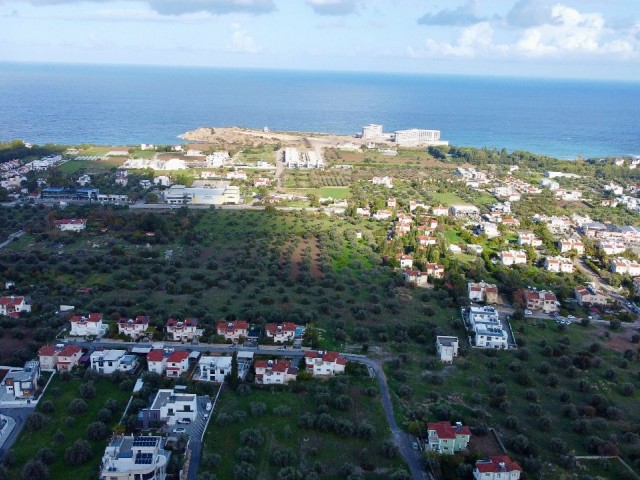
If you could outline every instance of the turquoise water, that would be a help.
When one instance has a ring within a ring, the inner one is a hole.
[[[176,142],[177,135],[200,126],[233,126],[353,134],[369,123],[382,123],[387,131],[414,127],[441,130],[443,138],[455,144],[525,150],[566,158],[631,154],[640,155],[640,83],[448,76],[182,68],[14,64],[0,64],[0,140],[19,138],[32,142],[123,144]]]

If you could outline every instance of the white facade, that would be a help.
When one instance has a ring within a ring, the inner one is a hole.
[[[440,336],[436,336],[436,343],[437,351],[439,355],[440,361],[444,363],[453,363],[453,358],[458,356],[458,337]]]
[[[534,247],[538,247],[542,246],[543,241],[531,232],[519,232],[518,241],[518,245],[522,246],[526,246],[528,245]]]
[[[55,222],[56,226],[60,231],[71,232],[79,232],[86,229],[86,219],[65,219],[63,220],[58,220]]]
[[[100,350],[93,352],[90,356],[90,364],[91,368],[101,374],[111,374],[117,371],[126,372],[134,372],[138,365],[137,357],[135,355],[129,354],[124,350],[119,350]]]
[[[239,204],[241,203],[239,187],[230,185],[218,188],[190,188],[183,185],[174,185],[164,192],[164,199],[167,204],[178,205],[190,204],[197,205],[212,205]]]
[[[629,260],[624,258],[619,257],[611,261],[611,265],[610,269],[613,273],[626,274],[630,275],[632,277],[640,276],[640,264]]]
[[[508,250],[510,251],[504,251],[499,253],[499,257],[502,262],[505,266],[509,266],[521,264],[526,264],[527,260],[526,253],[521,251]]]
[[[571,259],[558,256],[553,257],[551,256],[545,258],[544,262],[544,266],[545,270],[552,272],[559,273],[573,273],[574,269],[574,265]]]
[[[558,242],[558,246],[561,253],[566,253],[574,250],[580,255],[584,254],[585,250],[583,242],[579,240],[571,238],[572,239],[562,240]]]
[[[70,320],[70,336],[80,336],[82,337],[91,336],[101,337],[106,334],[108,327],[102,323],[103,318],[102,314],[97,313],[93,313],[88,316],[73,316]]]
[[[305,360],[306,370],[316,376],[331,376],[335,374],[344,372],[346,366],[347,360],[339,355],[337,352],[321,351],[307,351],[305,354]]]
[[[199,359],[198,368],[199,380],[214,382],[219,383],[223,383],[226,377],[231,371],[232,356],[204,356]]]
[[[436,145],[447,145],[448,142],[440,140],[440,131],[436,130],[412,129],[405,130],[399,130],[395,132],[395,142],[400,146]]]
[[[166,480],[166,469],[171,453],[162,449],[162,437],[137,437],[129,436],[114,438],[106,448],[102,460],[100,476],[101,480],[139,480],[143,479],[156,480]]]
[[[369,139],[381,137],[383,136],[383,126],[375,124],[369,124],[369,125],[362,127],[362,139]]]
[[[259,360],[255,362],[255,379],[256,383],[265,385],[276,384],[284,385],[291,381],[296,379],[297,373],[297,368],[291,366],[291,362],[287,360],[267,360]]]
[[[175,425],[178,421],[187,419],[190,421],[195,421],[197,414],[197,398],[196,394],[182,393],[168,389],[159,389],[152,404],[151,410],[155,410],[160,412],[160,419],[168,425]]]

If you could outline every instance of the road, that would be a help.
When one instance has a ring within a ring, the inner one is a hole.
[[[423,470],[419,458],[419,453],[412,448],[413,439],[397,425],[393,412],[393,407],[385,375],[380,362],[362,355],[340,354],[350,361],[361,363],[367,366],[373,371],[378,383],[383,407],[394,441],[408,466],[414,480],[432,480],[432,476]],[[171,347],[177,350],[188,350],[212,353],[229,353],[238,349],[229,349],[229,345],[211,344],[199,344],[195,345],[170,342],[163,342],[165,347]],[[103,341],[85,342],[79,341],[72,343],[85,348],[112,348],[153,346],[149,344],[133,342],[113,342]],[[304,350],[292,349],[281,350],[277,349],[267,349],[258,347],[250,349],[241,348],[241,350],[247,350],[266,355],[284,356],[294,359],[300,359],[304,354]],[[197,466],[192,470],[197,473]],[[199,457],[202,452],[198,451],[197,456]]]
[[[8,451],[15,442],[23,427],[27,416],[34,411],[35,405],[32,407],[2,408],[0,408],[0,414],[11,417],[15,420],[15,425],[12,431],[0,449],[0,461],[4,456],[5,452]]]
[[[9,235],[8,239],[0,244],[0,249],[5,247],[13,241],[19,238],[26,233],[24,232],[26,231],[21,230]]]

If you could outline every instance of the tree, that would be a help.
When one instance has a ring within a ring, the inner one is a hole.
[[[254,466],[249,463],[245,462],[240,463],[235,465],[232,472],[232,476],[233,480],[255,480],[257,477],[257,472]]]
[[[45,421],[45,416],[37,412],[35,412],[28,415],[25,422],[25,427],[28,431],[33,432],[37,431],[43,428]]]
[[[79,398],[75,398],[75,399],[71,401],[68,407],[68,411],[72,414],[77,415],[84,413],[87,411],[88,407],[85,401]]]
[[[65,450],[64,459],[65,463],[69,466],[76,466],[81,465],[85,463],[91,459],[92,455],[92,449],[90,444],[85,440],[76,440],[72,445]]]
[[[156,204],[159,202],[159,198],[157,194],[155,193],[149,192],[151,193],[147,193],[145,197],[145,203],[148,204]]]
[[[239,385],[240,381],[238,374],[238,369],[237,352],[234,351],[232,358],[231,364],[231,368],[230,373],[225,376],[225,381],[231,388],[235,389]]]
[[[9,193],[7,189],[3,187],[0,187],[0,202],[6,202],[8,199],[8,193]]]
[[[94,422],[88,425],[86,431],[86,435],[89,440],[95,441],[104,439],[110,435],[110,431],[106,425],[99,421],[98,422]]]
[[[56,457],[52,450],[51,449],[47,447],[42,447],[38,452],[36,456],[38,460],[39,460],[46,465],[50,465],[55,461]]]
[[[30,460],[24,467],[22,472],[22,476],[23,480],[49,480],[49,471],[46,465],[39,460]]]

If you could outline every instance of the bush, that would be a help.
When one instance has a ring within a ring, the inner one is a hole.
[[[34,432],[40,430],[45,426],[46,420],[45,416],[37,412],[33,412],[35,413],[30,413],[27,417],[25,421],[25,428],[30,432]]]
[[[297,459],[295,454],[292,449],[288,448],[282,448],[272,452],[270,459],[271,464],[275,466],[282,467],[288,466],[294,464]]]
[[[233,480],[255,480],[257,477],[257,472],[254,466],[246,462],[242,462],[233,466],[232,477]]]
[[[277,416],[281,417],[288,416],[291,414],[291,409],[289,406],[285,405],[281,405],[275,408],[274,407],[273,413]]]
[[[214,469],[218,467],[222,459],[220,454],[209,452],[207,452],[202,455],[201,460],[201,465],[208,469]]]
[[[264,442],[264,437],[262,433],[259,429],[255,428],[251,428],[245,430],[240,433],[240,438],[241,444],[246,446],[253,447],[257,447],[261,446]]]
[[[265,414],[267,409],[265,403],[261,402],[251,402],[250,406],[250,410],[252,415],[257,417],[262,416]]]
[[[22,471],[22,476],[23,480],[49,480],[49,471],[46,465],[39,460],[32,460],[26,463]]]
[[[45,413],[52,413],[55,411],[55,407],[53,403],[49,400],[48,400],[41,402],[40,407],[41,411]]]
[[[342,410],[348,410],[352,408],[354,403],[352,398],[347,395],[340,395],[334,399],[332,403],[334,407],[339,409]]]
[[[95,398],[96,394],[96,390],[93,381],[90,381],[80,386],[80,396],[86,399]]]
[[[538,427],[541,431],[545,432],[549,432],[550,431],[552,426],[552,422],[551,418],[547,415],[542,415],[544,416],[539,417],[537,423],[538,423]]]
[[[621,390],[622,395],[627,396],[631,396],[635,393],[635,388],[633,384],[628,382],[627,382],[622,385]]]
[[[380,452],[382,456],[388,459],[393,459],[397,458],[399,452],[396,446],[392,440],[387,439],[383,443],[381,447],[381,451]]]
[[[510,429],[518,431],[519,427],[519,421],[517,417],[513,416],[508,416],[506,419],[505,426]]]
[[[563,454],[565,453],[567,449],[567,445],[565,441],[557,437],[555,437],[550,440],[549,445],[549,450],[554,453],[559,454]]]
[[[76,415],[79,415],[84,413],[87,411],[88,407],[87,403],[83,400],[79,398],[75,398],[77,399],[72,400],[69,405],[68,408],[69,413]]]
[[[334,424],[334,430],[337,435],[344,438],[352,436],[355,432],[355,428],[353,424],[350,420],[344,419],[338,419]]]
[[[91,459],[92,455],[92,449],[90,444],[85,440],[76,440],[72,445],[65,450],[64,459],[66,465],[71,466],[76,466],[81,465],[87,462]]]
[[[240,447],[236,452],[236,459],[241,462],[254,463],[257,457],[255,450],[249,447]]]
[[[527,454],[530,448],[530,443],[527,437],[521,434],[518,434],[511,439],[510,443],[511,447],[515,452],[521,454]]]
[[[98,422],[94,422],[88,425],[86,431],[86,435],[89,440],[95,441],[102,440],[106,438],[110,435],[110,431],[106,425],[99,421]]]

